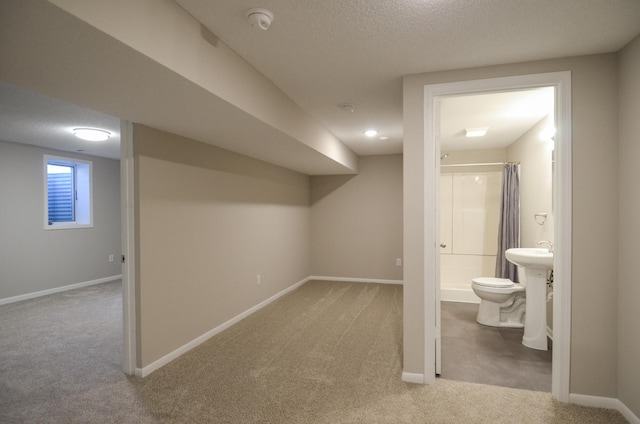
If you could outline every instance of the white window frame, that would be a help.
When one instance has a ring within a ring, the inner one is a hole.
[[[87,228],[93,227],[93,191],[92,162],[84,160],[50,155],[43,155],[44,207],[44,230],[51,230]],[[74,166],[76,170],[75,183],[77,196],[75,202],[75,221],[67,222],[56,222],[49,224],[48,197],[48,178],[47,165],[51,162],[62,165]]]

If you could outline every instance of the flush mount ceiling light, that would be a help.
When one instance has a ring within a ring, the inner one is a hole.
[[[369,129],[364,132],[364,135],[371,138],[374,137],[378,134],[378,131],[373,129]]]
[[[251,26],[253,26],[265,31],[268,30],[273,20],[273,13],[268,10],[260,8],[253,8],[246,11],[245,14]]]
[[[75,136],[83,140],[92,141],[107,141],[110,137],[111,133],[107,131],[99,129],[87,128],[74,128],[73,132]]]
[[[465,129],[465,136],[468,137],[481,137],[486,135],[489,129],[489,127],[484,127],[482,128],[473,128]]]

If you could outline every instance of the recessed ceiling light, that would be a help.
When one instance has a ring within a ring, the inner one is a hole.
[[[342,103],[337,106],[343,111],[348,112],[354,112],[355,109],[355,105],[351,103]]]
[[[489,127],[484,127],[482,128],[473,128],[465,129],[465,136],[468,137],[481,137],[486,135],[489,129]]]
[[[371,130],[367,130],[363,133],[368,137],[375,137],[378,133],[378,131],[373,129],[369,129]]]
[[[81,139],[89,141],[104,141],[109,139],[111,134],[110,132],[104,130],[89,128],[74,128],[73,132],[75,136]]]

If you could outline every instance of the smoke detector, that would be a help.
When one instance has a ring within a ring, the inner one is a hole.
[[[253,8],[246,11],[245,14],[251,26],[254,26],[262,30],[268,30],[273,20],[273,13],[268,10],[260,8]]]

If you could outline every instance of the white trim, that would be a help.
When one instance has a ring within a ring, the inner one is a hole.
[[[114,276],[106,277],[89,281],[67,285],[50,289],[34,292],[16,296],[0,299],[0,305],[8,304],[30,299],[36,298],[62,292],[99,284],[117,280],[122,278],[122,275],[116,275]]]
[[[453,302],[480,304],[480,298],[474,293],[472,289],[441,289],[440,301]]]
[[[553,330],[547,324],[547,330],[546,328],[547,336],[553,343]]]
[[[133,124],[128,121],[121,120],[120,125],[120,176],[121,220],[121,252],[126,261],[122,264],[123,284],[123,367],[125,374],[134,375],[137,360],[136,339],[136,305],[135,290],[136,284],[135,275],[136,271],[135,236],[135,180],[134,176],[135,162],[133,150]]]
[[[408,383],[420,384],[424,384],[424,374],[403,372],[402,375],[402,381]]]
[[[564,402],[569,402],[570,383],[571,313],[572,273],[572,147],[571,94],[571,73],[567,71],[549,75],[557,79],[556,86],[556,124],[557,132],[555,137],[556,143],[556,164],[553,177],[555,186],[554,195],[554,238],[556,249],[554,264],[554,275],[555,279],[553,301],[554,337],[552,367],[552,394],[555,399]]]
[[[369,283],[390,284],[395,284],[402,285],[404,280],[394,280],[380,279],[362,278],[340,277],[316,276],[311,276],[307,278],[310,280],[330,281],[353,282]]]
[[[619,400],[615,398],[602,397],[586,395],[570,393],[569,396],[569,403],[583,406],[599,408],[613,409],[617,410]]]
[[[228,328],[288,293],[298,288],[311,279],[307,277],[256,305],[234,317],[188,343],[157,360],[143,368],[135,368],[135,375],[139,377],[145,377],[165,365],[187,352],[198,346]]]
[[[424,359],[425,381],[428,385],[435,381],[436,367],[435,348],[436,326],[434,314],[425,312],[436,310],[437,257],[439,253],[436,247],[439,231],[433,224],[436,219],[435,211],[439,204],[436,198],[435,173],[439,171],[437,151],[439,147],[435,133],[436,115],[436,99],[443,96],[552,86],[556,88],[556,163],[554,181],[556,187],[554,191],[555,225],[554,236],[556,247],[554,274],[556,279],[553,308],[555,341],[553,350],[552,391],[553,398],[568,403],[569,395],[571,295],[571,233],[572,194],[571,75],[570,71],[558,72],[514,76],[428,85],[424,85],[424,156],[423,161],[424,177],[424,256],[426,261],[424,279]]]
[[[630,424],[640,424],[640,418],[631,411],[623,402],[618,399],[618,401],[617,399],[618,405],[617,410],[628,420]]]
[[[434,201],[431,213],[432,218],[430,230],[425,230],[425,235],[428,231],[432,234],[435,251],[441,251],[442,242],[441,225],[441,154],[441,146],[439,141],[439,136],[441,129],[441,123],[439,118],[440,110],[440,104],[433,103],[433,132],[437,135],[438,141],[434,140],[433,149],[428,149],[433,152],[432,162],[434,169],[431,179],[431,189]],[[442,375],[442,309],[441,264],[442,254],[433,252],[431,256],[433,260],[432,264],[433,270],[431,274],[434,280],[434,305],[433,312],[428,313],[433,316],[433,324],[434,330],[433,334],[434,342],[433,349],[434,375],[427,383],[431,384],[435,383],[435,375]],[[430,180],[425,179],[424,196],[428,191],[426,182]],[[423,313],[427,314],[426,306]],[[425,208],[425,216],[428,215]],[[427,254],[425,248],[425,259]],[[425,159],[428,155],[425,152]],[[426,206],[426,196],[424,200]]]
[[[616,410],[622,414],[631,424],[640,424],[640,418],[633,413],[623,402],[616,398],[611,398],[577,394],[569,393],[569,403],[583,406]]]

